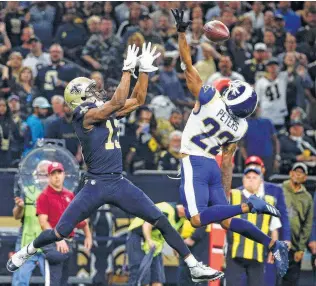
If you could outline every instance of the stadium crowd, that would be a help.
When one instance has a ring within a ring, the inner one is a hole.
[[[135,44],[140,48],[144,42],[152,42],[163,55],[155,61],[160,70],[151,74],[146,104],[127,118],[120,119],[120,140],[126,173],[142,169],[151,170],[178,170],[181,158],[180,147],[182,131],[194,104],[194,99],[187,89],[178,50],[177,33],[170,9],[180,7],[185,10],[185,20],[192,19],[192,24],[186,38],[190,44],[193,62],[205,85],[214,84],[221,93],[225,91],[228,80],[244,80],[253,85],[259,97],[259,105],[255,113],[248,120],[249,128],[242,141],[235,157],[235,170],[242,173],[244,165],[258,165],[261,171],[255,171],[259,183],[264,184],[266,193],[272,196],[260,176],[270,177],[273,173],[291,174],[291,178],[283,184],[286,200],[294,204],[296,200],[294,193],[302,195],[310,207],[299,211],[303,218],[308,217],[308,223],[304,221],[305,232],[301,242],[292,241],[295,277],[288,278],[298,280],[302,257],[312,226],[312,201],[304,186],[308,174],[316,174],[316,115],[315,111],[316,101],[316,2],[225,2],[181,1],[165,2],[96,2],[92,1],[78,2],[69,1],[61,2],[0,2],[0,159],[0,168],[16,167],[21,159],[35,146],[38,139],[45,138],[64,139],[68,149],[84,169],[80,145],[71,123],[73,114],[64,102],[63,91],[68,82],[79,76],[86,76],[95,80],[99,89],[106,89],[108,99],[113,95],[120,77],[124,55],[129,44]],[[203,25],[214,18],[221,21],[230,29],[231,37],[227,42],[215,45],[203,35]],[[291,241],[289,219],[286,214],[287,223],[282,220],[284,240]],[[316,236],[314,227],[309,247],[316,256]],[[193,236],[185,236],[188,246],[193,247],[198,240]],[[292,183],[298,176],[300,180],[297,189],[292,191]],[[296,206],[290,205],[286,206],[283,197],[283,209],[295,211]],[[238,267],[236,259],[230,259],[231,271]],[[291,231],[299,229],[302,223],[295,220]],[[247,161],[250,156],[259,156],[262,160]],[[235,189],[231,196],[243,195]],[[19,201],[15,206],[24,207],[24,203]],[[235,277],[231,276],[233,286]],[[250,172],[245,170],[244,177]],[[276,206],[281,203],[277,199]]]
[[[1,167],[13,167],[34,145],[38,138],[52,138],[65,139],[67,148],[82,163],[80,147],[71,125],[71,112],[63,102],[63,90],[69,81],[78,76],[89,76],[97,81],[99,88],[105,87],[110,97],[113,93],[120,75],[123,58],[127,45],[133,43],[140,47],[145,40],[154,43],[162,55],[157,61],[160,70],[150,76],[147,105],[128,118],[120,121],[122,149],[126,172],[143,169],[178,170],[181,132],[195,100],[186,88],[178,51],[176,31],[169,8],[182,7],[185,11],[185,18],[193,21],[187,37],[191,47],[192,59],[205,84],[215,84],[221,78],[245,80],[254,86],[261,101],[256,114],[249,119],[249,130],[240,145],[236,158],[237,169],[250,154],[260,156],[265,162],[269,175],[280,172],[287,173],[294,162],[306,162],[312,174],[316,172],[316,154],[315,137],[316,117],[313,111],[316,104],[315,90],[316,66],[315,42],[316,36],[316,2],[250,2],[205,2],[199,1],[177,2],[76,2],[61,2],[1,2],[0,45],[1,78],[0,85]],[[214,45],[203,34],[203,24],[216,18],[228,26],[232,37],[225,43]]]

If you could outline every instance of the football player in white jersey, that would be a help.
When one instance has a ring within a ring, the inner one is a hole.
[[[245,118],[249,116],[255,111],[258,101],[257,94],[249,84],[239,81],[232,81],[222,96],[213,86],[204,86],[198,73],[192,64],[190,49],[186,41],[185,32],[191,21],[185,22],[183,18],[183,12],[176,9],[172,11],[176,21],[178,34],[178,41],[183,70],[185,74],[187,87],[196,99],[196,103],[187,123],[182,136],[181,152],[185,155],[181,165],[181,176],[180,197],[185,208],[187,217],[195,228],[217,222],[225,229],[239,233],[250,239],[262,244],[268,248],[274,256],[279,275],[284,276],[288,268],[288,249],[286,243],[271,239],[249,221],[233,217],[240,214],[249,212],[276,216],[280,216],[279,211],[256,196],[251,196],[246,203],[236,206],[229,205],[224,192],[228,194],[231,188],[232,170],[232,158],[238,142],[243,136],[247,130],[247,122]],[[222,149],[222,165],[220,170],[214,156]]]

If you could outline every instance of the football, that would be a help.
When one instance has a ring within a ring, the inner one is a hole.
[[[229,39],[230,38],[230,34],[229,30],[225,24],[217,20],[213,20],[205,24],[203,28],[205,36],[211,41],[216,43],[221,42],[223,42]]]

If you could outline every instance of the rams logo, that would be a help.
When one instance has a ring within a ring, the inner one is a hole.
[[[82,90],[82,88],[80,88],[81,84],[76,84],[75,86],[74,84],[70,91],[71,94],[80,94]]]

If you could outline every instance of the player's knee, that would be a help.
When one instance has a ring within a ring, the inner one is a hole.
[[[59,241],[64,240],[62,239],[69,237],[67,236],[66,236],[57,231],[56,227],[54,230],[54,231],[56,238],[57,236],[57,241]]]
[[[229,230],[231,222],[231,218],[229,218],[224,220],[219,224],[223,227],[221,228],[224,228],[225,230]]]
[[[193,227],[198,228],[196,227],[201,227],[200,215],[198,214],[190,218],[190,222]]]

